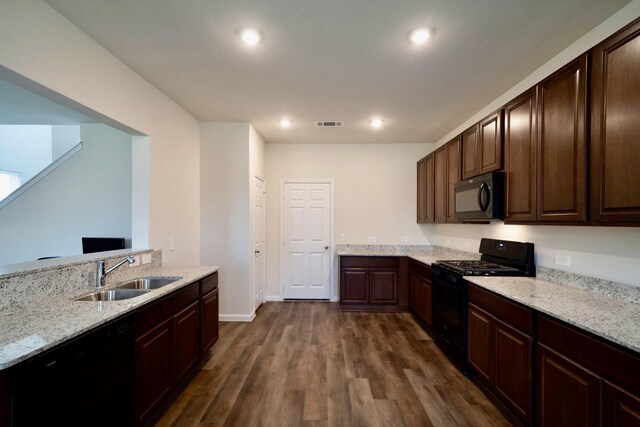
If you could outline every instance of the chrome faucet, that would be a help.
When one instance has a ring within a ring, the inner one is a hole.
[[[105,271],[104,267],[105,261],[97,261],[96,285],[97,288],[101,288],[105,286],[105,279],[106,275],[110,273],[125,263],[131,264],[135,262],[135,260],[132,256],[128,256],[123,259]]]

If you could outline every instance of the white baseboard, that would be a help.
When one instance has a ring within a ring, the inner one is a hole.
[[[250,322],[254,320],[255,316],[255,312],[252,312],[254,313],[248,315],[234,314],[220,314],[219,317],[219,321],[224,322]]]
[[[266,297],[266,301],[279,302],[280,302],[284,301],[283,297],[279,295],[267,295]]]
[[[339,297],[335,296],[334,296],[330,298],[330,301],[333,302],[337,302],[339,301]]]

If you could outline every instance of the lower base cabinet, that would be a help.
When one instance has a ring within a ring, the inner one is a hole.
[[[635,427],[640,426],[640,355],[552,318],[538,314],[537,319],[537,334],[538,342],[536,348],[537,370],[538,426],[555,426],[570,425],[574,426]]]
[[[432,326],[432,294],[431,271],[430,266],[411,260],[409,264],[409,285],[410,289],[409,296],[409,306],[413,313],[430,327]]]
[[[344,256],[340,260],[340,305],[342,310],[360,311],[397,311],[406,309],[408,302],[408,289],[406,277],[406,257]]]
[[[520,421],[527,425],[533,424],[532,396],[533,392],[532,362],[533,342],[532,334],[533,326],[533,314],[531,310],[497,295],[470,284],[468,290],[468,346],[467,361],[478,377],[500,401],[504,403]]]
[[[200,320],[200,302],[197,301],[192,304],[173,317],[173,339],[174,359],[172,365],[173,370],[172,377],[175,385],[179,384],[191,371],[200,359],[200,350],[199,346],[200,332],[199,324]]]
[[[201,315],[201,356],[204,356],[218,339],[219,332],[219,309],[218,290],[217,288],[205,294],[201,299],[200,313]]]

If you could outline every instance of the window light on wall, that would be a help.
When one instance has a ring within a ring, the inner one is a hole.
[[[19,173],[7,171],[0,170],[0,201],[6,197],[18,188],[21,184],[21,178]]]

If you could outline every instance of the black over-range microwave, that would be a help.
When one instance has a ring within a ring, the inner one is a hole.
[[[463,221],[503,219],[504,195],[504,176],[503,172],[492,172],[466,180],[454,184],[454,203],[455,219]]]

